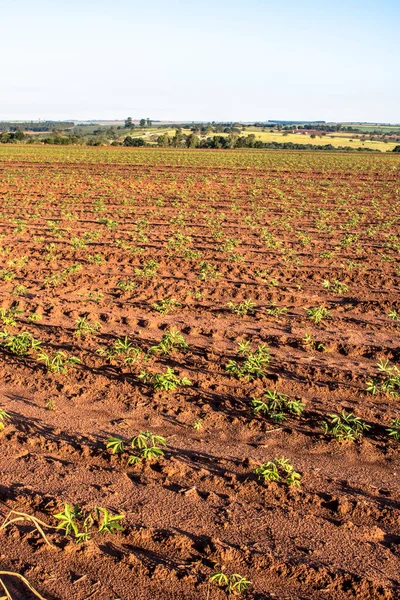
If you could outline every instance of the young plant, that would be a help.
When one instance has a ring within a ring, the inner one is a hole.
[[[262,412],[266,416],[277,422],[283,422],[286,418],[287,414],[301,415],[304,409],[304,405],[300,400],[290,399],[287,395],[279,393],[275,390],[268,390],[261,399],[253,398],[252,403],[253,412],[256,413]]]
[[[83,518],[82,512],[77,505],[71,506],[70,504],[66,503],[64,507],[64,511],[54,515],[60,522],[55,529],[64,530],[65,535],[73,534],[75,538],[76,543],[80,543],[89,539],[90,535],[90,528],[93,523],[93,519],[90,516]]]
[[[316,341],[313,336],[309,333],[305,333],[305,334],[301,341],[301,344],[304,349],[308,351],[312,351],[315,350],[323,352],[326,350],[325,346],[321,343]]]
[[[0,408],[0,431],[2,431],[5,427],[6,422],[11,418],[9,414],[4,410]]]
[[[249,315],[254,315],[255,311],[254,310],[254,303],[252,299],[248,299],[236,305],[232,302],[229,302],[227,306],[231,309],[233,313],[234,313],[238,316],[243,317]]]
[[[28,317],[28,321],[34,323],[41,321],[43,317],[43,315],[39,313],[35,312],[34,312]]]
[[[107,534],[105,533],[113,534],[119,531],[123,531],[123,528],[120,522],[124,517],[124,515],[112,515],[106,508],[96,507],[96,514],[99,524],[98,532],[102,534]]]
[[[98,533],[105,534],[107,533],[112,534],[124,530],[120,522],[124,519],[124,515],[114,515],[105,508],[99,507],[95,507],[93,511],[88,513],[84,513],[79,509],[78,505],[71,506],[67,502],[64,507],[64,511],[54,515],[60,522],[55,529],[64,530],[65,535],[73,535],[75,539],[76,543],[81,543],[90,539],[93,526],[96,526]]]
[[[342,282],[336,279],[334,279],[332,283],[328,280],[324,280],[322,286],[326,289],[338,294],[346,293],[348,290],[348,286]]]
[[[397,419],[392,419],[390,428],[386,429],[386,431],[390,437],[398,441],[400,441],[400,418],[395,418]],[[1,410],[0,412],[0,417],[1,415]]]
[[[11,335],[7,330],[1,332],[0,335],[1,344],[10,352],[18,356],[24,356],[28,355],[31,350],[35,351],[39,349],[41,345],[41,342],[33,337],[29,332],[25,332],[18,334]]]
[[[151,347],[149,350],[150,354],[154,353],[169,356],[174,349],[187,349],[189,346],[180,331],[175,329],[171,328],[163,335],[161,340],[159,344]]]
[[[260,344],[254,352],[250,350],[250,342],[239,342],[238,353],[243,359],[241,363],[231,359],[228,362],[225,367],[226,372],[240,379],[245,378],[250,381],[265,376],[266,368],[270,361],[270,357],[269,348],[264,344]]]
[[[327,308],[323,306],[319,306],[308,309],[304,309],[306,310],[307,316],[310,320],[316,324],[320,324],[323,320],[331,318],[331,316]]]
[[[374,395],[378,393],[386,394],[398,398],[400,395],[400,369],[395,365],[391,365],[387,359],[386,361],[382,361],[377,364],[378,370],[380,374],[380,377],[374,378],[367,383],[366,390]]]
[[[330,421],[323,421],[322,426],[326,435],[329,435],[340,441],[346,440],[353,441],[361,439],[365,432],[367,432],[371,426],[361,421],[360,418],[356,417],[351,413],[347,413],[343,410],[340,415],[334,414],[328,414]]]
[[[38,355],[38,361],[44,362],[47,370],[51,373],[55,373],[66,374],[68,371],[68,367],[74,365],[82,363],[77,357],[73,356],[68,356],[65,352],[61,351],[57,351],[52,354],[48,354],[43,352]]]
[[[100,331],[101,327],[100,323],[96,321],[90,322],[87,317],[81,317],[76,320],[76,326],[77,328],[74,334],[79,338],[84,338],[89,337],[96,334]]]
[[[230,595],[239,595],[246,591],[252,583],[240,574],[234,573],[228,576],[222,572],[218,572],[213,574],[210,578],[210,582],[215,583],[219,586],[224,588],[225,592]]]
[[[146,262],[145,261],[141,267],[139,267],[135,268],[134,272],[137,277],[142,278],[151,278],[155,276],[159,267],[159,263],[156,261],[151,259]]]
[[[201,418],[197,418],[193,423],[193,425],[192,426],[195,431],[198,431],[202,429],[203,427],[202,420]]]
[[[204,261],[203,260],[200,264],[200,266],[199,277],[201,281],[214,280],[222,275],[223,274],[218,271],[217,267],[211,264]]]
[[[255,474],[265,483],[270,481],[275,482],[280,482],[283,478],[288,485],[297,487],[301,485],[301,475],[295,471],[289,460],[284,457],[276,458],[272,461],[265,462],[254,469]]]
[[[152,308],[158,312],[165,315],[168,314],[176,308],[180,306],[182,306],[173,298],[166,298],[152,304]]]
[[[120,357],[126,365],[133,365],[137,363],[148,359],[144,352],[140,348],[133,345],[129,340],[127,336],[124,338],[117,338],[111,345],[104,349],[100,347],[96,352],[101,356],[105,356],[108,361],[110,362]]]
[[[23,310],[18,309],[18,307],[13,307],[9,309],[1,308],[0,309],[0,320],[4,326],[10,326],[12,327],[17,325],[16,320],[17,315],[22,314],[23,314]]]
[[[124,293],[129,292],[136,288],[137,284],[133,281],[129,280],[120,280],[116,285],[117,289]]]
[[[128,465],[136,465],[145,460],[157,459],[165,455],[162,448],[166,446],[166,441],[164,437],[156,435],[149,431],[146,432],[141,432],[130,440],[127,452],[127,461]],[[110,449],[112,454],[121,454],[125,452],[125,443],[121,438],[113,437],[109,437],[106,444],[107,449]]]
[[[271,303],[269,308],[267,310],[266,308],[266,313],[270,316],[277,318],[278,318],[289,311],[286,307],[279,307],[275,305],[277,304]]]
[[[179,387],[187,386],[191,386],[192,382],[188,378],[184,377],[180,378],[175,374],[174,369],[168,367],[165,373],[158,373],[151,375],[145,371],[142,371],[139,376],[139,379],[145,383],[150,383],[155,390],[170,391],[176,390]]]

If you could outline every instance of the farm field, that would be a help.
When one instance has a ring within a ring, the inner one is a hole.
[[[256,600],[395,600],[400,597],[400,156],[384,154],[106,148],[10,146],[0,148],[0,571],[21,573],[45,600],[222,600],[230,595]],[[35,599],[21,582],[4,577],[14,598]],[[25,515],[19,522],[3,522],[11,510]]]
[[[326,145],[330,144],[335,147],[342,147],[346,146],[354,149],[361,148],[366,148],[383,152],[391,152],[398,143],[393,141],[385,142],[378,140],[368,140],[363,141],[359,139],[359,135],[346,133],[342,132],[329,134],[312,138],[310,134],[263,131],[258,127],[246,127],[246,129],[240,134],[246,136],[253,133],[257,139],[266,142],[290,143],[299,144]],[[137,128],[128,134],[134,137],[141,137],[148,139],[155,135],[160,136],[166,133],[172,138],[176,130],[169,128],[163,128],[141,129]],[[191,129],[183,129],[183,134],[190,135]],[[230,134],[210,134],[209,138],[215,135],[219,135],[226,136]]]
[[[276,132],[272,133],[268,131],[261,132],[259,128],[253,128],[249,127],[246,133],[254,133],[256,137],[264,142],[276,142],[283,143],[287,142],[320,145],[330,144],[335,147],[340,147],[347,146],[351,148],[368,148],[374,150],[378,150],[382,152],[391,152],[397,143],[392,141],[386,142],[375,140],[368,140],[363,141],[359,139],[359,134],[351,134],[343,132],[328,133],[324,136],[317,136],[313,138],[308,134]]]

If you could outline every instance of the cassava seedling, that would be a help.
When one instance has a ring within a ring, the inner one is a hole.
[[[253,410],[255,414],[262,412],[266,416],[277,422],[281,422],[285,420],[287,414],[301,415],[304,409],[304,405],[300,400],[290,399],[286,394],[279,393],[275,390],[268,390],[261,399],[257,398],[253,398],[252,405]]]
[[[0,320],[4,326],[8,326],[12,327],[16,326],[17,322],[16,323],[16,318],[19,314],[23,314],[23,310],[19,310],[17,306],[9,309],[1,308],[0,309]]]
[[[275,482],[280,482],[283,477],[288,485],[297,487],[301,485],[301,475],[295,471],[289,460],[284,457],[276,458],[272,461],[268,461],[260,465],[254,469],[255,474],[265,483],[270,481]]]
[[[143,460],[148,460],[157,459],[163,456],[164,452],[162,448],[166,446],[166,441],[164,437],[156,435],[149,431],[145,432],[141,432],[130,440],[127,452],[127,463],[130,465],[137,465]],[[125,452],[126,444],[121,438],[113,437],[109,437],[106,443],[107,449],[110,449],[112,454],[121,454]]]
[[[320,324],[323,320],[331,318],[331,316],[327,308],[323,306],[319,306],[308,309],[304,309],[306,310],[307,316],[310,320],[316,324]]]
[[[391,423],[390,428],[386,429],[386,433],[387,432],[389,437],[398,441],[400,441],[400,418],[394,418],[396,419],[392,419]]]
[[[92,322],[86,317],[79,317],[76,321],[76,330],[74,334],[79,338],[86,338],[97,334],[101,329],[101,324],[96,321]]]
[[[322,284],[324,288],[337,294],[339,294],[346,293],[348,290],[348,286],[342,282],[336,279],[335,279],[331,282],[328,280],[324,280]]]
[[[378,378],[374,378],[367,383],[366,390],[372,394],[382,393],[396,398],[400,396],[400,370],[397,365],[393,365],[387,360],[385,361],[380,361],[377,365],[379,376]]]
[[[200,264],[199,277],[201,281],[202,281],[214,280],[223,275],[218,270],[216,266],[211,264],[204,261],[203,260]]]
[[[98,533],[105,534],[113,534],[123,530],[120,520],[124,519],[124,515],[114,515],[105,508],[101,507],[95,507],[93,511],[85,513],[75,504],[74,506],[66,503],[63,511],[54,515],[54,518],[60,521],[56,529],[64,531],[65,535],[72,535],[77,544],[81,543],[90,539],[94,525]]]
[[[210,578],[210,582],[214,583],[223,588],[228,595],[240,595],[246,591],[252,583],[247,578],[237,573],[234,573],[229,576],[222,572],[218,572],[213,574]]]
[[[44,362],[45,365],[48,372],[55,374],[57,373],[61,374],[65,374],[69,371],[67,367],[82,363],[77,357],[73,356],[68,356],[65,352],[61,351],[57,351],[49,355],[44,352],[40,353],[37,357],[38,361]]]
[[[238,348],[238,353],[243,359],[241,363],[231,359],[227,363],[225,367],[226,372],[240,379],[245,378],[250,381],[255,379],[264,377],[266,373],[266,366],[270,363],[270,358],[269,348],[264,344],[260,344],[254,352],[250,350],[250,342],[240,342]]]
[[[11,418],[9,414],[4,410],[0,408],[0,431],[2,431],[5,427],[7,421]]]
[[[328,414],[330,421],[323,421],[322,425],[325,434],[331,436],[339,441],[349,440],[350,441],[355,441],[361,439],[365,432],[367,432],[371,426],[363,422],[359,417],[355,417],[352,413],[347,413],[343,410],[340,415],[334,414]]]
[[[243,317],[249,315],[254,315],[255,311],[254,310],[254,303],[252,299],[248,299],[236,305],[232,302],[229,302],[227,305],[232,312],[238,316]]]
[[[186,349],[189,347],[185,339],[179,330],[171,328],[163,335],[161,340],[159,344],[151,347],[149,350],[149,354],[155,353],[156,354],[166,355],[169,356],[174,349]]]
[[[18,356],[24,356],[28,355],[30,351],[35,351],[39,349],[41,345],[41,341],[36,339],[28,332],[23,332],[19,334],[15,334],[11,335],[8,331],[4,330],[4,331],[0,333],[0,343],[10,352]]]
[[[178,387],[191,386],[192,382],[186,377],[181,378],[176,375],[174,369],[168,367],[165,373],[160,373],[150,374],[143,370],[139,375],[139,379],[145,383],[150,383],[155,390],[170,391],[176,390]]]
[[[180,305],[175,299],[176,298],[167,298],[159,300],[159,301],[152,304],[152,308],[158,312],[162,314],[168,314],[176,308],[177,308],[182,305]]]

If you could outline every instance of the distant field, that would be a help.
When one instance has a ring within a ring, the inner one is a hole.
[[[255,127],[249,127],[239,135],[244,135],[255,134],[257,139],[267,142],[276,142],[281,143],[290,142],[300,144],[306,144],[321,145],[330,144],[335,147],[346,146],[353,148],[360,148],[358,147],[369,148],[385,152],[392,151],[397,144],[396,142],[390,142],[374,141],[368,140],[364,142],[358,138],[349,134],[345,134],[344,132],[330,135],[320,136],[313,138],[307,134],[297,134],[278,132],[263,131]],[[147,138],[154,134],[158,136],[167,133],[171,138],[174,134],[176,129],[166,128],[153,128],[143,128],[145,129],[136,128],[130,132],[126,129],[126,134],[135,137],[142,137]],[[182,129],[183,133],[187,134],[191,133],[190,129]],[[212,133],[209,137],[216,135],[229,135],[221,133],[216,134]]]
[[[259,128],[248,128],[245,134],[254,133],[257,139],[261,139],[263,141],[278,142],[282,143],[286,142],[310,144],[316,145],[325,144],[330,144],[335,147],[342,146],[349,146],[353,148],[357,148],[361,147],[368,148],[385,152],[393,150],[397,143],[393,142],[372,141],[368,140],[364,142],[352,135],[342,133],[320,136],[313,138],[309,135],[299,134],[285,134],[281,132],[276,132],[272,133],[268,131],[259,131]]]

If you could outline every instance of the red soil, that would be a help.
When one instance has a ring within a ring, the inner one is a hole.
[[[208,579],[214,572],[239,573],[253,582],[243,597],[254,599],[391,599],[400,598],[400,526],[399,443],[387,436],[391,420],[400,417],[399,397],[366,393],[366,383],[377,375],[378,360],[399,364],[399,322],[388,317],[390,311],[399,309],[399,160],[378,157],[328,156],[324,165],[318,155],[270,154],[264,168],[257,153],[242,153],[236,164],[224,163],[230,153],[193,153],[193,164],[178,165],[181,153],[171,153],[170,164],[137,151],[138,165],[116,163],[25,162],[5,159],[0,164],[0,306],[8,310],[19,304],[16,326],[0,326],[13,334],[29,331],[49,354],[59,349],[81,360],[65,374],[50,374],[33,351],[21,357],[0,346],[0,406],[11,415],[0,435],[0,516],[15,509],[35,516],[54,527],[66,501],[88,511],[99,505],[124,516],[124,531],[114,535],[95,534],[81,545],[59,531],[46,528],[51,549],[29,523],[18,523],[0,532],[0,569],[23,573],[47,600],[222,599],[227,595]],[[181,331],[190,348],[129,366],[119,359],[109,362],[96,351],[125,336],[146,353],[171,326]],[[165,457],[134,468],[104,446],[110,436],[129,438],[147,429],[166,438]],[[263,342],[270,348],[271,359],[265,377],[251,381],[234,378],[224,370],[229,359],[238,360],[239,340],[249,340],[253,349]],[[290,416],[281,424],[251,410],[251,400],[271,389],[302,400],[306,407],[301,417]],[[371,426],[360,441],[339,442],[324,434],[321,422],[344,408]],[[301,487],[259,481],[253,471],[260,463],[285,455],[302,476]],[[168,366],[193,384],[171,392],[156,391],[139,379],[140,371],[164,372]],[[92,337],[76,337],[76,319],[85,316],[102,329]],[[306,309],[324,305],[332,316],[316,326],[307,316]],[[226,304],[254,301],[255,313],[239,318]],[[171,297],[179,304],[168,314],[157,313],[152,304]],[[151,259],[159,263],[154,277],[143,278],[135,271]],[[5,577],[13,598],[33,598],[22,586]],[[217,279],[200,280],[202,260],[216,267]],[[339,294],[323,287],[323,280],[339,280],[349,289]],[[83,267],[57,283],[51,276],[79,263]],[[133,282],[134,289],[124,292],[117,285],[121,280]],[[267,312],[276,305],[287,310],[276,316]],[[27,319],[34,311],[44,316],[37,323]],[[313,335],[315,346],[305,344],[306,333]],[[2,269],[15,276],[6,281]],[[77,248],[76,237],[87,245]],[[192,427],[201,418],[201,430]]]

